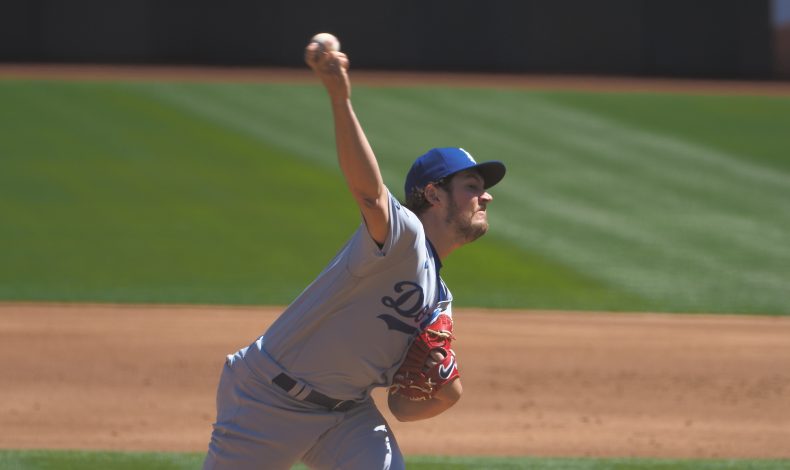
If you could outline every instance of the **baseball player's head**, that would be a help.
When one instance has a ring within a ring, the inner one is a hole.
[[[465,241],[472,241],[485,233],[488,227],[485,206],[493,198],[486,190],[496,184],[504,177],[506,170],[505,165],[498,161],[490,161],[479,163],[463,148],[435,148],[430,150],[415,161],[408,173],[405,184],[405,205],[422,218],[433,212],[440,211],[444,221],[460,234]]]

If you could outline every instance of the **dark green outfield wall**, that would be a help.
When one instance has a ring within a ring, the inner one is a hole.
[[[345,49],[353,53],[354,66],[364,68],[611,74],[733,78],[770,78],[773,73],[773,37],[769,0],[511,0],[423,0],[383,1],[351,0],[331,3],[317,0],[235,0],[228,2],[209,0],[6,0],[0,3],[0,61],[31,62],[185,63],[193,64],[301,66],[301,53],[307,39],[317,31],[328,30],[340,35]]]

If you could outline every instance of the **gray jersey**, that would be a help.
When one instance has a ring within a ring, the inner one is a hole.
[[[426,238],[422,224],[417,216],[389,195],[389,231],[384,246],[379,247],[362,224],[351,238],[324,270],[249,349],[245,359],[253,369],[266,369],[264,362],[273,360],[290,375],[303,381],[318,391],[337,399],[364,399],[374,387],[388,385],[415,335],[441,311],[451,316],[451,295],[439,277],[440,260]]]

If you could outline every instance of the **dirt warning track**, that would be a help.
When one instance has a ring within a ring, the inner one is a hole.
[[[597,92],[686,93],[692,94],[790,96],[790,81],[762,81],[603,76],[569,75],[466,73],[378,70],[359,70],[352,68],[350,72],[355,85],[386,87],[436,86],[441,87],[485,87],[534,90],[563,90]],[[214,82],[308,84],[318,84],[318,80],[308,68],[175,66],[139,65],[43,64],[0,64],[0,80],[131,81]]]

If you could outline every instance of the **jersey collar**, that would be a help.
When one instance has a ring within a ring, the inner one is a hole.
[[[442,267],[442,263],[435,248],[429,239],[426,236],[426,243],[428,248],[428,252],[430,253],[434,260],[436,268],[437,268],[437,273]]]

